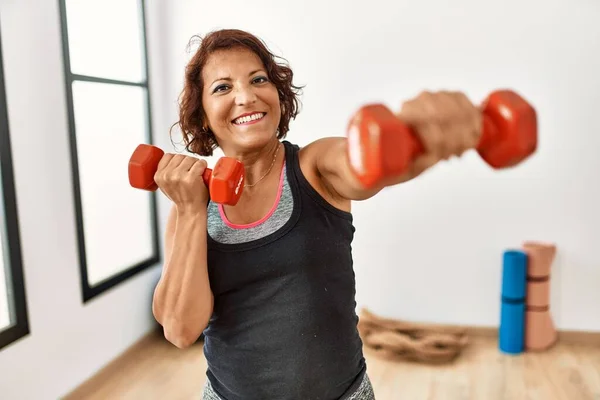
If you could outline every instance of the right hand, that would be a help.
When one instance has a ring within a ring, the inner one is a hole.
[[[181,210],[195,211],[205,209],[208,202],[209,196],[208,189],[203,180],[202,176],[207,166],[207,161],[189,156],[179,154],[165,153],[158,165],[157,171],[154,176],[154,180],[163,193]]]

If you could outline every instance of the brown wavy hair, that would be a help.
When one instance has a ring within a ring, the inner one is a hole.
[[[286,60],[273,54],[262,40],[250,33],[236,29],[223,29],[210,32],[203,38],[196,35],[191,38],[189,45],[196,39],[202,43],[187,65],[185,71],[184,87],[179,97],[179,121],[171,125],[171,134],[173,128],[178,125],[181,130],[187,151],[203,156],[211,156],[214,149],[218,147],[217,139],[208,126],[202,103],[202,93],[203,89],[202,70],[209,56],[215,51],[237,47],[241,47],[251,50],[260,58],[264,65],[269,79],[277,87],[281,109],[281,116],[277,133],[279,139],[286,137],[289,130],[289,123],[291,119],[296,117],[299,112],[299,95],[302,87],[293,85],[293,72]],[[277,57],[285,62],[277,63]]]

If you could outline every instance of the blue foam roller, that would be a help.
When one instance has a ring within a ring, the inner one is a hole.
[[[524,302],[518,303],[502,302],[501,311],[501,320],[499,332],[499,347],[501,351],[511,354],[517,354],[523,352],[524,348],[524,338],[525,306]]]
[[[518,250],[506,250],[503,255],[502,287],[501,306],[501,312],[499,332],[499,347],[501,351],[511,354],[517,354],[523,352],[524,348],[525,322],[525,311],[526,307],[525,303],[527,282],[527,256],[525,252]]]
[[[506,250],[503,255],[502,291],[502,297],[506,299],[521,300],[525,300],[527,279],[527,256],[525,252],[517,250]]]

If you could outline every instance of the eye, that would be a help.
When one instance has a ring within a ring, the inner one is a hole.
[[[220,91],[225,90],[227,89],[227,85],[223,84],[218,86],[213,90],[213,93],[216,93]]]
[[[255,78],[254,78],[252,82],[255,83],[261,83],[268,82],[268,78],[267,78],[263,76],[259,76]]]

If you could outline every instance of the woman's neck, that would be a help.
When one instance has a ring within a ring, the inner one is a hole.
[[[272,174],[273,170],[277,170],[276,166],[282,154],[281,148],[283,145],[277,138],[255,152],[240,154],[234,157],[242,162],[245,168],[245,188],[251,188],[258,184]]]

